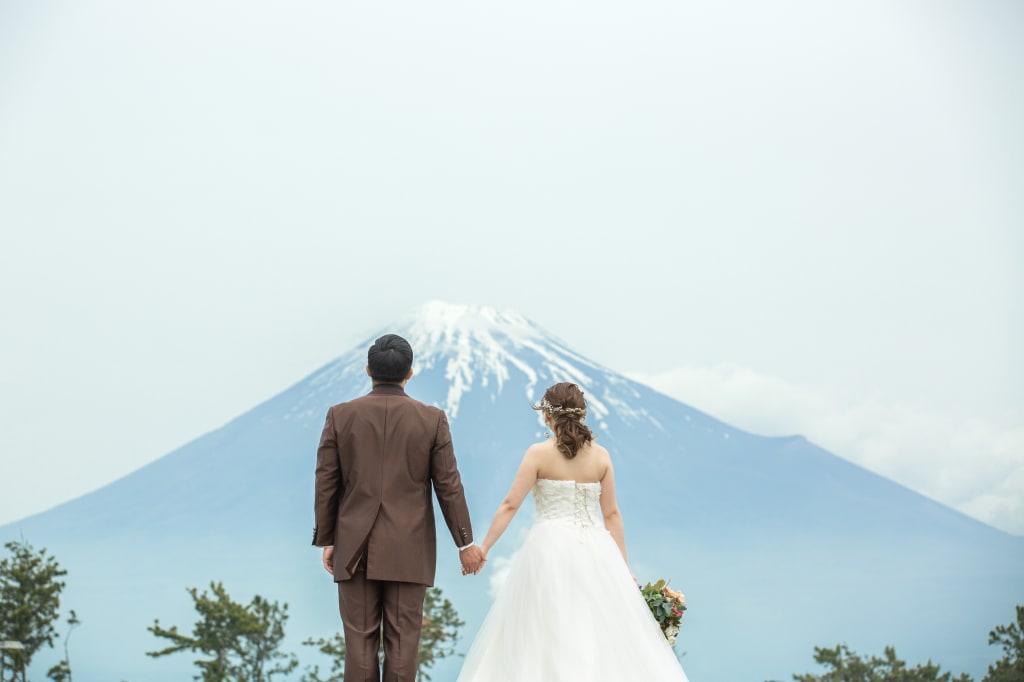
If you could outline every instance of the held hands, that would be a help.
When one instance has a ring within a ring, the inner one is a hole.
[[[460,551],[460,560],[462,564],[462,574],[466,575],[470,574],[477,575],[482,569],[486,561],[486,552],[480,547],[474,544]]]

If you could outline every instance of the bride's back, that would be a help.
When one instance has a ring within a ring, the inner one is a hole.
[[[581,483],[601,482],[608,470],[609,456],[607,450],[601,446],[591,442],[584,444],[572,459],[565,456],[556,446],[553,439],[536,445],[539,451],[538,478],[554,480],[571,480]]]

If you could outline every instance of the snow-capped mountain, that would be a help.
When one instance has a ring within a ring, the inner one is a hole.
[[[602,396],[588,395],[591,419],[603,420],[613,409],[620,416],[635,420],[649,417],[642,408],[635,409],[628,403],[639,395],[628,388],[626,382],[571,350],[566,344],[546,333],[521,315],[491,308],[449,304],[435,301],[422,305],[417,314],[396,325],[414,348],[416,374],[444,380],[446,387],[441,399],[432,402],[445,409],[452,423],[458,419],[463,397],[475,390],[488,393],[491,400],[509,390],[520,390],[519,396],[524,402],[536,401],[546,386],[555,381],[573,381],[584,387],[601,388]],[[312,377],[311,383],[319,387],[329,387],[355,380],[364,381],[365,348],[360,347],[327,366]],[[321,417],[324,410],[317,392],[303,405]]]
[[[289,646],[309,661],[300,640],[340,630],[334,587],[309,544],[315,451],[327,406],[367,392],[366,349],[381,332],[405,335],[417,353],[408,393],[448,411],[476,532],[482,536],[526,449],[543,431],[539,415],[530,408],[554,381],[574,381],[584,389],[590,406],[588,421],[615,459],[632,568],[640,579],[665,578],[687,594],[689,606],[680,638],[684,666],[693,680],[780,680],[811,668],[812,647],[845,641],[858,651],[876,653],[889,643],[907,660],[931,660],[978,676],[996,655],[986,646],[988,629],[1011,618],[1014,603],[1024,603],[1024,541],[994,529],[836,457],[799,437],[765,438],[738,430],[586,359],[520,315],[488,308],[433,302],[376,334],[267,402],[126,477],[50,511],[0,528],[0,542],[23,536],[37,547],[47,547],[69,571],[65,602],[83,621],[71,645],[78,680],[182,680],[192,675],[191,658],[150,660],[143,654],[159,644],[145,630],[155,619],[187,629],[196,618],[185,588],[220,580],[237,599],[247,601],[255,593],[290,604]],[[464,651],[491,600],[491,576],[462,578],[455,553],[440,532],[438,583],[466,621]],[[532,515],[525,509],[492,553],[492,570],[515,551]],[[454,679],[460,659],[451,659],[434,672],[436,682]],[[52,662],[41,657],[37,668],[44,671]]]

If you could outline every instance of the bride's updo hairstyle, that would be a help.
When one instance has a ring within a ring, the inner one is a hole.
[[[586,415],[586,404],[582,390],[574,383],[563,382],[554,385],[547,389],[539,405],[532,405],[533,409],[542,411],[553,418],[553,428],[558,449],[569,459],[574,458],[580,449],[595,439],[590,429],[582,423]]]

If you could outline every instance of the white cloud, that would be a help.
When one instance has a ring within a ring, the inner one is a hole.
[[[492,571],[489,577],[489,595],[492,600],[498,595],[505,583],[509,573],[512,563],[512,557],[499,556],[490,561]]]
[[[744,430],[765,435],[802,434],[827,450],[996,527],[1018,535],[1024,535],[1024,426],[1000,425],[975,418],[960,418],[913,406],[887,403],[870,397],[856,402],[842,401],[823,390],[800,386],[735,365],[719,365],[708,368],[682,367],[658,374],[630,373],[631,377]]]
[[[502,542],[503,546],[516,548],[508,555],[495,555],[488,558],[489,574],[489,595],[493,600],[502,589],[508,577],[512,565],[518,551],[522,548],[528,536],[530,527],[534,521],[531,516],[527,525],[521,525],[515,530],[507,531]]]

